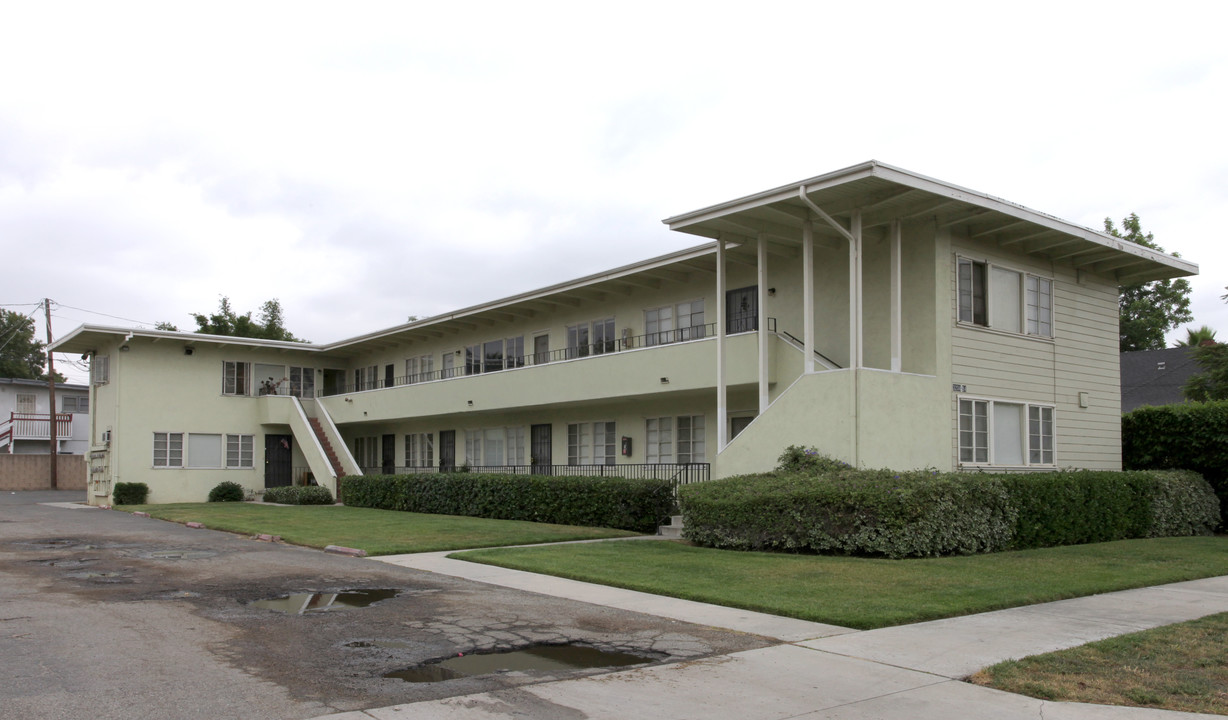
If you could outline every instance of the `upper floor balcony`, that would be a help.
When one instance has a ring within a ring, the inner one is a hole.
[[[712,389],[716,387],[716,328],[712,323],[644,335],[600,339],[596,342],[547,352],[517,356],[467,355],[453,366],[431,372],[340,387],[342,391],[321,397],[336,423],[362,422],[579,403]],[[758,382],[758,333],[749,325],[746,332],[726,336],[726,381],[729,386],[752,385]],[[775,382],[777,335],[772,332],[769,350],[769,380]]]
[[[0,446],[11,448],[14,441],[25,440],[50,440],[51,422],[47,413],[32,413],[10,412],[10,418],[0,422]],[[56,434],[58,440],[72,439],[73,431],[73,413],[56,413]]]

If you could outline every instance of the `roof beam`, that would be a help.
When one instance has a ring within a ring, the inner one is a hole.
[[[1041,228],[1034,232],[1018,235],[1008,238],[996,240],[1000,247],[1005,247],[1055,233],[1052,229],[1046,228]]]
[[[1014,220],[991,228],[970,234],[971,238],[976,239],[995,234],[1000,232],[1006,229],[1022,225],[1027,225],[1029,221],[1023,220]]]
[[[960,212],[954,213],[939,221],[938,227],[945,228],[969,221],[977,217],[988,214],[992,211],[982,208],[973,208]]]
[[[690,279],[687,273],[666,268],[654,268],[642,273],[646,275],[665,279],[678,282],[685,282]]]

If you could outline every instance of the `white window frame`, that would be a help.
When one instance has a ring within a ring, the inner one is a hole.
[[[504,467],[525,465],[526,449],[525,440],[527,435],[525,426],[494,426],[465,430],[465,463],[472,467]],[[492,456],[486,457],[490,452],[496,453]]]
[[[312,399],[316,396],[315,385],[316,369],[311,367],[295,366],[289,366],[286,373],[289,383],[288,394],[295,397]],[[297,372],[299,378],[298,383],[294,380]]]
[[[37,395],[34,393],[17,393],[15,400],[15,412],[22,413],[33,414],[37,414]]]
[[[958,395],[956,439],[958,464],[962,466],[989,467],[1056,467],[1056,455],[1055,451],[1057,435],[1055,406],[1051,404],[964,395]],[[996,456],[995,409],[997,405],[1020,407],[1019,443],[1021,463],[1002,464]],[[977,430],[975,421],[978,416],[984,418],[984,430]],[[971,450],[972,460],[965,460],[965,450]],[[974,443],[968,446],[969,432]],[[971,421],[971,426],[965,424],[965,417]],[[966,406],[971,409],[971,413],[964,412]],[[1032,425],[1034,416],[1039,424]],[[977,408],[983,408],[983,412],[977,413]],[[984,455],[978,455],[978,451],[983,451]],[[985,442],[979,442],[982,435]]]
[[[675,461],[682,464],[704,463],[706,455],[706,424],[705,415],[697,415],[679,416],[675,417]]]
[[[705,299],[700,297],[668,305],[644,309],[645,346],[652,346],[703,338],[706,334],[705,321]],[[695,322],[697,315],[700,322]]]
[[[225,434],[225,468],[230,469],[254,469],[254,436],[250,434]]]
[[[78,396],[68,395],[62,397],[61,412],[68,413],[79,413],[83,414],[88,413],[88,396]]]
[[[618,445],[615,421],[595,421],[580,423],[568,423],[568,431],[568,465],[616,465]]]
[[[435,459],[434,450],[434,433],[415,433],[405,434],[404,439],[405,443],[404,454],[405,467],[410,469],[417,468],[429,468],[434,466]]]
[[[222,469],[225,465],[225,457],[226,446],[224,436],[219,433],[187,433],[185,445],[185,467],[191,469]],[[216,445],[208,449],[206,445]],[[202,457],[208,452],[207,457]]]
[[[242,361],[223,361],[223,382],[222,395],[227,396],[249,396],[251,392],[252,369],[250,362]],[[241,376],[244,390],[240,392],[238,386]]]
[[[156,469],[182,469],[184,465],[184,458],[186,453],[185,432],[153,432],[153,444],[152,467]],[[159,462],[159,449],[162,455],[161,462]],[[176,442],[178,446],[176,450],[174,446]]]
[[[956,267],[956,319],[958,324],[971,327],[984,328],[1015,335],[1047,339],[1052,339],[1054,318],[1053,301],[1054,282],[1052,278],[1028,272],[1013,266],[997,264],[957,254]],[[995,288],[1002,283],[994,278],[1006,273],[1018,275],[1018,317],[1007,320],[1012,327],[1004,327],[1000,315],[995,307]],[[979,266],[983,284],[980,298],[984,308],[977,313],[977,270]],[[962,269],[965,265],[969,268],[968,281],[964,279]]]
[[[433,379],[433,368],[434,354],[426,354],[408,358],[405,361],[405,382],[408,384],[423,382]]]
[[[381,441],[380,436],[362,436],[354,438],[354,458],[361,468],[365,469],[374,468],[382,468]]]

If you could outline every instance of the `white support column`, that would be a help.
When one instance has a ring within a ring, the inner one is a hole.
[[[767,310],[766,306],[767,292],[767,240],[765,236],[760,234],[757,239],[758,248],[757,271],[758,316],[757,320],[758,332],[758,378],[759,400],[759,414],[766,412],[769,403]]]
[[[723,451],[727,443],[728,433],[727,389],[725,374],[725,352],[726,330],[725,305],[726,263],[726,247],[724,238],[720,237],[717,241],[716,274],[716,317],[717,333],[716,337],[717,403],[717,453]]]
[[[901,257],[902,235],[901,221],[897,219],[891,224],[890,247],[890,274],[891,352],[891,372],[902,372],[902,278]]]
[[[849,246],[849,356],[850,367],[857,369],[863,367],[862,336],[862,260],[861,256],[862,242],[862,231],[861,214],[859,210],[854,210],[851,215]]]
[[[808,220],[804,221],[802,228],[803,246],[803,308],[804,373],[815,373],[815,364],[814,299],[814,229],[812,221]]]

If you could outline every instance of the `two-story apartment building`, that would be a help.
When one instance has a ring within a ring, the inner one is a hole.
[[[49,384],[45,381],[16,378],[0,378],[0,451],[12,454],[50,454],[51,416]],[[59,382],[55,387],[56,403],[56,434],[57,454],[84,454],[89,447],[89,386]]]
[[[545,288],[332,343],[314,345],[86,325],[55,343],[55,349],[92,358],[91,498],[104,503],[115,481],[146,481],[153,502],[201,500],[219,480],[232,479],[252,489],[309,479],[334,488],[340,473],[425,471],[455,467],[513,467],[520,472],[602,472],[693,477],[699,468],[715,477],[771,469],[784,446],[809,444],[857,466],[1045,470],[1059,467],[1120,468],[1117,287],[1123,283],[1195,274],[1198,266],[996,198],[876,162],[870,162],[668,219],[669,228],[707,238],[705,244]]]

